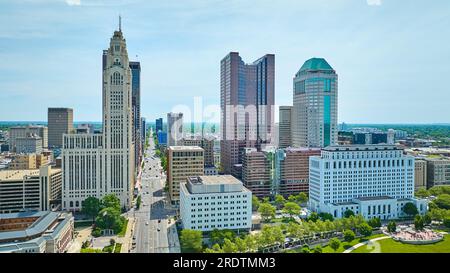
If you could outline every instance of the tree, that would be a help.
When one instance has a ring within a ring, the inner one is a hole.
[[[245,241],[239,237],[237,237],[234,242],[237,248],[237,250],[239,253],[243,253],[247,252],[248,248],[248,246],[247,246]]]
[[[109,229],[113,230],[116,234],[120,232],[122,229],[125,223],[125,218],[119,214],[121,212],[113,208],[108,207],[103,209],[99,212],[99,213],[95,221],[97,227],[101,229]]]
[[[415,192],[415,196],[419,198],[425,198],[430,196],[430,192],[423,188],[421,188]]]
[[[430,225],[432,221],[430,214],[430,213],[427,212],[423,217],[424,223],[426,225]]]
[[[275,197],[275,201],[274,199],[275,205],[279,208],[280,208],[285,204],[286,200],[282,195],[277,194]]]
[[[101,202],[102,208],[111,208],[115,209],[120,212],[121,208],[120,205],[120,201],[118,197],[113,193],[109,194],[108,194],[103,197]]]
[[[261,215],[264,221],[267,221],[275,216],[276,208],[270,204],[263,202],[265,203],[261,203],[258,209],[258,211]]]
[[[301,204],[306,203],[308,201],[308,197],[306,193],[302,192],[301,192],[297,195],[297,199],[296,197],[298,203]]]
[[[252,209],[253,211],[257,211],[259,207],[260,203],[260,201],[257,196],[253,195],[252,196]]]
[[[409,202],[405,204],[403,208],[403,212],[408,215],[410,216],[414,216],[414,215],[418,214],[418,212],[417,208],[413,203]]]
[[[308,218],[308,221],[316,222],[319,218],[318,214],[316,212],[312,212]]]
[[[140,194],[137,198],[136,203],[136,208],[139,209],[141,204],[141,196]]]
[[[283,209],[283,213],[289,214],[292,219],[293,215],[297,215],[299,214],[301,209],[299,205],[297,203],[291,202],[287,202],[286,204],[285,202]]]
[[[448,217],[444,218],[443,223],[445,227],[450,228],[450,216],[446,216]]]
[[[368,222],[369,225],[373,228],[377,228],[381,227],[381,219],[378,217],[373,217],[375,218],[371,218]]]
[[[323,221],[330,220],[328,221],[333,221],[334,219],[333,215],[329,213],[320,213],[319,216]]]
[[[394,221],[390,221],[387,226],[387,229],[389,233],[395,233],[397,228],[396,226],[396,222]]]
[[[429,189],[430,194],[437,197],[443,194],[450,194],[450,187],[448,186],[435,186]]]
[[[227,239],[225,239],[223,244],[222,249],[224,253],[234,253],[238,252],[238,248],[237,247],[231,240]]]
[[[353,211],[348,209],[344,212],[344,218],[349,218],[350,216],[354,216],[355,215]]]
[[[414,226],[417,231],[423,230],[424,226],[424,221],[422,216],[418,215],[416,215],[414,219]]]
[[[217,244],[221,245],[223,244],[225,239],[233,240],[234,237],[235,239],[235,233],[231,230],[227,229],[221,230],[215,229],[211,232],[210,237],[210,239],[212,244],[219,243]]]
[[[180,243],[182,252],[187,253],[201,253],[202,249],[202,232],[198,230],[183,229],[181,232],[180,239]]]
[[[348,242],[350,242],[354,240],[355,238],[355,233],[351,230],[345,230],[344,233],[344,240]]]
[[[316,246],[313,250],[313,253],[322,253],[323,251],[321,246],[320,245]]]
[[[359,233],[363,235],[365,237],[367,237],[371,235],[373,230],[371,226],[366,223],[363,223],[359,225],[358,228]]]
[[[223,253],[223,250],[222,250],[220,245],[219,244],[215,244],[211,247],[213,248],[206,248],[204,251],[204,253]]]
[[[294,195],[290,195],[287,200],[290,202],[297,202],[297,197]]]
[[[440,194],[434,201],[434,202],[439,208],[444,209],[450,210],[450,194]]]
[[[100,200],[94,197],[87,197],[82,203],[82,213],[92,218],[92,222],[94,222],[96,217],[97,217],[98,213],[100,210]]]
[[[341,241],[337,238],[332,238],[329,242],[330,247],[336,252],[339,248],[341,245]]]

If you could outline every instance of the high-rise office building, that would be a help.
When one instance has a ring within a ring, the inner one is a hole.
[[[427,161],[422,159],[417,159],[416,157],[415,162],[415,180],[414,178],[415,184],[415,190],[422,189],[426,189],[427,185]]]
[[[11,127],[9,133],[9,150],[15,152],[16,150],[16,139],[19,138],[25,138],[34,135],[36,135],[40,137],[42,141],[42,148],[47,148],[48,146],[48,128],[44,126],[33,125],[30,125],[26,126],[19,126]]]
[[[426,158],[427,164],[427,188],[430,188],[434,186],[450,185],[450,158],[441,157],[443,158]]]
[[[343,217],[345,211],[350,210],[367,218],[378,217],[383,220],[400,218],[406,216],[403,210],[404,204],[411,203],[416,205],[420,214],[424,214],[427,210],[427,200],[414,198],[414,172],[415,168],[414,157],[405,155],[402,149],[393,145],[349,145],[347,146],[330,146],[323,149],[320,156],[311,156],[309,167],[309,207],[312,211],[329,213],[338,218]]]
[[[132,73],[130,68],[125,39],[119,25],[119,30],[114,32],[113,36],[110,40],[109,50],[103,52],[103,75],[102,79],[103,93],[103,127],[102,134],[64,134],[64,143],[62,151],[63,183],[63,208],[69,210],[80,210],[83,202],[86,198],[92,196],[100,198],[107,194],[114,193],[120,200],[122,207],[130,208],[132,199],[135,175],[133,132],[132,97]]]
[[[294,147],[324,147],[336,144],[338,132],[337,123],[338,76],[333,68],[323,58],[313,58],[306,61],[294,77],[293,82],[293,90],[292,131],[292,143]]]
[[[292,106],[280,106],[279,109],[279,140],[278,147],[281,148],[286,148],[292,146],[291,135],[292,112]]]
[[[132,76],[132,104],[133,126],[133,139],[135,150],[134,154],[135,156],[135,167],[137,171],[142,158],[142,147],[144,139],[142,139],[141,128],[142,123],[141,122],[141,117],[140,94],[140,77],[141,69],[140,62],[129,62],[130,67]]]
[[[172,204],[178,204],[180,199],[180,184],[186,182],[188,177],[193,176],[202,176],[204,173],[204,150],[197,146],[169,146],[167,152],[167,181],[168,183],[170,200]]]
[[[42,141],[41,137],[34,135],[22,138],[17,138],[16,141],[16,153],[20,153],[29,154],[33,153],[34,154],[38,154],[42,153]]]
[[[142,147],[141,148],[142,154],[144,154],[146,138],[147,134],[146,119],[143,117],[141,117],[141,128],[142,128],[141,132],[143,143]]]
[[[274,111],[273,113],[275,90],[274,84],[275,78],[275,56],[272,54],[267,54],[250,64],[245,64],[237,52],[231,52],[221,60],[221,76],[220,80],[221,98],[221,165],[225,174],[232,174],[237,177],[241,177],[243,149],[247,147],[260,147],[272,142],[274,122]]]
[[[177,146],[179,141],[183,136],[183,113],[172,113],[172,112],[167,114],[167,146]]]
[[[63,141],[63,134],[73,133],[73,109],[69,108],[48,108],[48,144],[49,148],[61,148]]]
[[[273,195],[272,178],[272,163],[271,158],[268,153],[263,151],[259,151],[255,148],[245,148],[244,151],[242,169],[242,181],[245,187],[250,190],[252,194],[260,198],[269,197]]]
[[[185,137],[180,140],[179,143],[180,146],[198,146],[204,149],[204,163],[205,167],[214,167],[214,144],[215,138],[211,136],[191,136],[189,137]]]
[[[155,132],[158,133],[159,131],[163,131],[163,118],[159,118],[155,120]]]

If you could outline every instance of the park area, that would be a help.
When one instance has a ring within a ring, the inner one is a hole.
[[[377,241],[360,247],[355,249],[350,253],[450,253],[450,235],[446,234],[444,237],[444,240],[433,244],[421,245],[417,245],[398,242],[390,238]]]

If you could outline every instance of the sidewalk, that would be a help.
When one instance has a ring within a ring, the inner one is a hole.
[[[89,239],[91,234],[92,228],[90,227],[86,227],[84,228],[76,229],[76,230],[78,233],[77,237],[73,239],[73,240],[67,252],[70,253],[80,253],[81,247],[82,247],[82,243]]]
[[[117,242],[122,244],[121,252],[119,253],[129,253],[129,250],[131,250],[132,242],[132,238],[136,220],[132,217],[129,217],[128,220],[129,220],[128,223],[126,233],[124,237],[118,237]]]
[[[370,242],[373,242],[381,240],[391,238],[388,236],[383,236],[385,237],[380,237],[376,238],[360,243],[357,244],[345,250],[343,253],[350,253],[354,250],[364,245],[366,245]]]
[[[181,253],[181,250],[178,236],[176,226],[175,221],[172,220],[170,225],[168,227],[168,234],[167,232],[169,248],[169,253]]]

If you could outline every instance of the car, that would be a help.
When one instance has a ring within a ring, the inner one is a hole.
[[[157,228],[158,233],[160,230],[160,228]]]
[[[148,221],[144,224],[149,225],[149,222]]]
[[[158,223],[161,223],[161,219],[158,219]]]

